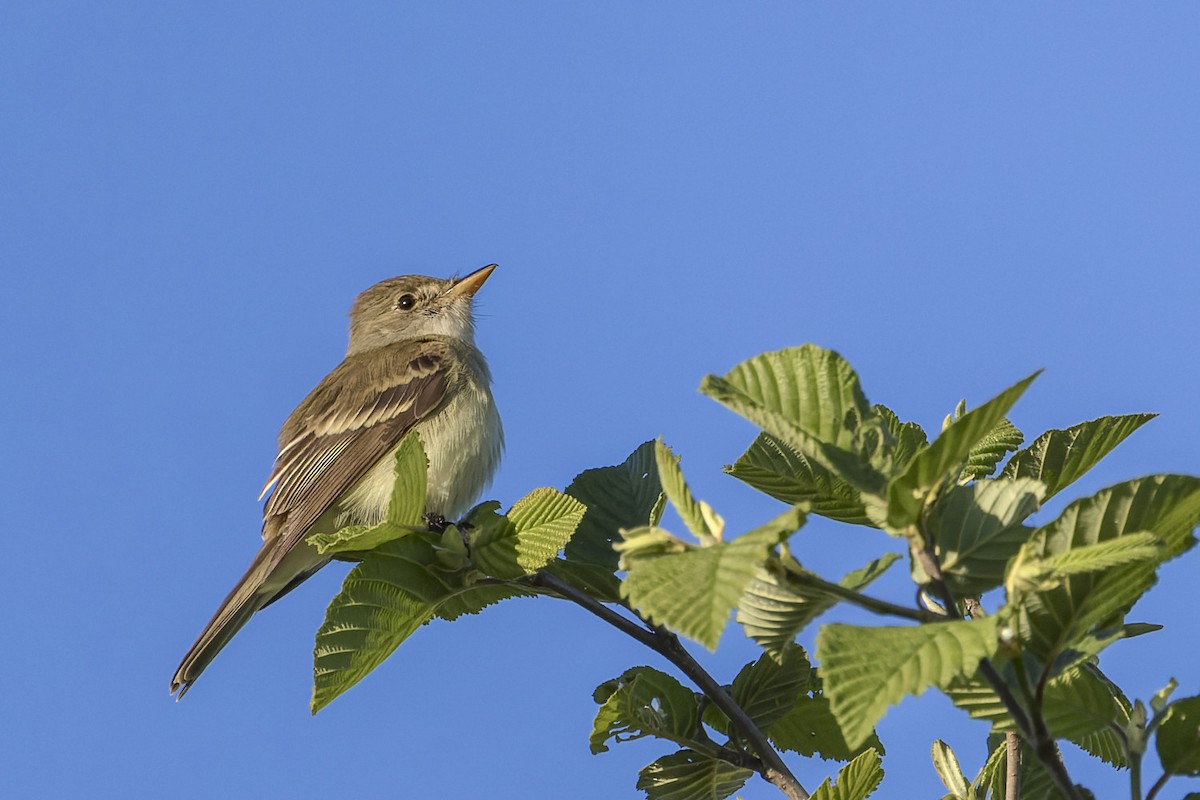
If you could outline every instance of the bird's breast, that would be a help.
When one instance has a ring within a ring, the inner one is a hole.
[[[498,465],[503,447],[503,433],[499,415],[491,393],[482,381],[470,380],[450,395],[436,412],[418,422],[416,426],[429,462],[426,510],[455,521],[469,509],[490,482]],[[372,524],[384,520],[390,502],[394,480],[395,448],[371,469],[347,494],[341,504],[347,513],[346,523]]]

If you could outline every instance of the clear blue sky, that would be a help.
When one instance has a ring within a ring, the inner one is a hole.
[[[8,550],[0,591],[7,617],[0,671],[0,794],[10,797],[634,797],[635,770],[667,750],[640,742],[594,758],[587,750],[594,686],[634,664],[664,665],[573,607],[545,600],[512,602],[462,623],[424,628],[381,669],[314,719],[309,714],[312,636],[341,575],[332,567],[254,620],[179,705],[167,695],[173,667],[256,549],[259,531],[258,491],[270,469],[278,424],[343,354],[347,311],[354,294],[383,277],[410,272],[446,275],[501,263],[481,294],[480,342],[490,357],[510,447],[490,496],[508,504],[537,485],[565,486],[580,469],[618,462],[638,443],[661,434],[677,449],[696,491],[743,531],[778,509],[720,471],[751,440],[752,428],[694,391],[701,378],[766,349],[812,341],[841,352],[858,368],[869,396],[933,430],[961,396],[975,405],[1036,368],[1047,368],[1013,416],[1031,434],[1108,413],[1161,412],[1069,495],[1152,472],[1199,470],[1200,7],[1191,4],[1083,5],[696,3],[193,4],[9,2],[0,16],[0,262],[3,266],[4,483]],[[1200,552],[1176,561],[1131,618],[1166,624],[1164,632],[1111,648],[1102,664],[1131,694],[1147,697],[1174,675],[1188,694],[1200,693],[1194,582]],[[951,741],[970,772],[984,759],[983,731],[932,694],[892,709],[879,729],[888,750],[884,799],[941,795],[927,752],[935,736]],[[834,574],[861,565],[885,537],[817,520],[795,542],[804,561]],[[707,665],[727,681],[753,651],[734,627]],[[1126,792],[1068,752],[1077,777],[1105,797]],[[812,790],[835,765],[792,759],[800,780]],[[777,797],[771,786],[752,781],[744,798]],[[900,570],[882,589],[909,598]]]

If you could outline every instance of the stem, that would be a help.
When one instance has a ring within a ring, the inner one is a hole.
[[[790,572],[785,575],[787,580],[829,594],[877,614],[895,616],[920,622],[932,622],[944,619],[939,615],[924,609],[915,609],[874,598],[811,574],[799,575]]]
[[[1171,776],[1171,773],[1164,772],[1160,778],[1153,784],[1146,796],[1145,800],[1154,800],[1154,799],[1159,791],[1166,783]]]
[[[1005,777],[1005,800],[1020,800],[1021,764],[1020,736],[1014,732],[1006,732],[1005,737],[1006,750],[1005,759],[1006,768]],[[964,610],[967,617],[973,619],[983,618],[987,615],[977,597],[966,597],[963,601]]]
[[[755,768],[763,778],[777,787],[790,800],[808,800],[809,794],[794,776],[759,728],[729,694],[687,651],[675,635],[661,628],[647,629],[620,614],[578,589],[546,572],[539,572],[529,577],[528,582],[532,585],[547,589],[575,603],[661,655],[683,672],[726,716],[758,753],[761,761],[743,761],[738,765]]]
[[[1006,748],[1006,763],[1005,800],[1020,800],[1020,776],[1021,772],[1020,757],[1020,737],[1015,732],[1009,732],[1005,734]]]
[[[1018,653],[1012,663],[1019,677],[1022,691],[1030,705],[1028,713],[1014,696],[990,659],[981,660],[979,670],[1005,706],[1021,734],[1033,749],[1034,754],[1043,765],[1061,794],[1068,800],[1081,800],[1066,769],[1054,739],[1047,727],[1039,704],[1034,702],[1036,693],[1030,685]],[[916,526],[911,526],[906,534],[913,555],[927,575],[933,588],[938,593],[950,618],[961,618],[954,595],[943,577],[938,560],[928,539]]]
[[[1140,753],[1138,755],[1130,759],[1129,769],[1130,773],[1131,797],[1135,800],[1141,800],[1141,763],[1142,759]]]

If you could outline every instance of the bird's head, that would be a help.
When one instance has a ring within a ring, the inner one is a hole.
[[[473,296],[498,265],[491,264],[460,278],[442,279],[418,275],[400,276],[381,281],[358,295],[350,312],[350,339],[347,355],[371,350],[400,341],[434,335],[447,336],[474,345],[474,327],[471,309]]]

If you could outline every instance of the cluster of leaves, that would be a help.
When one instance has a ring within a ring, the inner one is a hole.
[[[719,513],[691,493],[672,451],[661,442],[645,442],[620,465],[585,471],[563,492],[538,488],[501,515],[494,501],[478,506],[459,524],[434,532],[423,523],[425,462],[418,439],[410,435],[397,457],[397,481],[389,520],[312,539],[323,552],[358,559],[317,634],[313,710],[318,710],[366,675],[421,625],[435,618],[451,620],[514,595],[547,594],[570,599],[622,628],[673,662],[700,691],[655,668],[637,666],[596,688],[598,712],[589,743],[597,754],[614,742],[654,736],[680,748],[642,769],[638,785],[649,798],[722,798],[736,792],[756,771],[793,797],[807,797],[776,751],[850,762],[812,797],[864,799],[883,778],[876,724],[892,704],[934,687],[970,715],[992,724],[992,756],[969,784],[948,746],[935,742],[934,763],[954,798],[1003,797],[1005,734],[1019,733],[1029,757],[1021,759],[1022,797],[1077,797],[1054,744],[1065,738],[1114,766],[1129,766],[1137,797],[1142,757],[1153,734],[1164,776],[1200,774],[1200,697],[1169,701],[1169,688],[1152,699],[1150,715],[1100,672],[1097,656],[1107,645],[1157,628],[1125,621],[1132,604],[1154,584],[1157,566],[1190,548],[1200,516],[1200,478],[1161,474],[1117,484],[1069,505],[1057,519],[1035,528],[1025,523],[1041,504],[1084,474],[1152,415],[1107,417],[1044,433],[1029,444],[1005,416],[1036,374],[968,412],[961,403],[935,440],[882,405],[869,405],[851,366],[835,353],[810,345],[758,356],[702,383],[700,390],[763,429],[727,472],[789,506],[776,519],[731,538]],[[921,606],[893,603],[863,591],[901,556],[889,552],[834,582],[815,574],[796,560],[788,541],[812,514],[878,530],[905,543],[912,580],[921,588]],[[726,686],[716,685],[678,644],[677,633],[713,650],[732,617],[764,651]],[[831,607],[846,601],[903,623],[877,626],[825,624],[817,632],[814,659],[796,642],[799,635]],[[668,501],[692,536],[681,539],[660,525]],[[987,592],[999,605],[985,616],[980,600]]]

